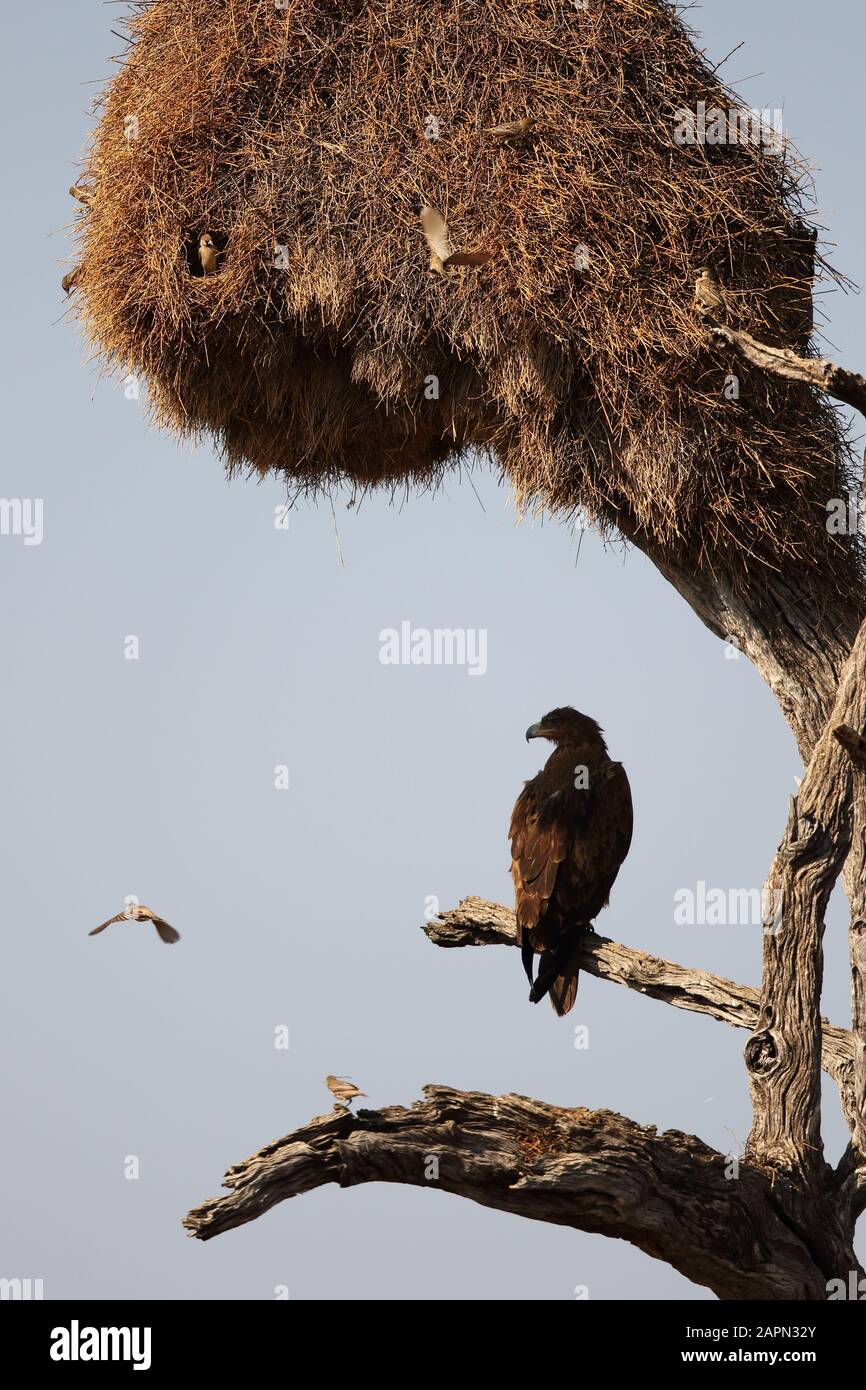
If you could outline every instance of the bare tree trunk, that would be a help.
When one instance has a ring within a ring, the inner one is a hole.
[[[722,578],[684,569],[659,553],[636,532],[628,536],[684,598],[702,622],[722,640],[734,643],[750,660],[772,690],[793,733],[805,765],[829,717],[841,676],[866,608],[866,597],[857,586],[852,572],[838,592],[821,592],[793,568],[783,575],[760,574],[748,595],[736,592]],[[844,567],[854,570],[849,556]]]

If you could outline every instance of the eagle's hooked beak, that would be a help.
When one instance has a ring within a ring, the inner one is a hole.
[[[534,723],[527,728],[525,737],[527,741],[544,736],[543,733],[541,724],[538,723]]]

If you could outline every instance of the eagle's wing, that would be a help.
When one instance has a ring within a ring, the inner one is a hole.
[[[560,793],[554,793],[539,805],[535,783],[531,781],[526,784],[515,805],[510,826],[512,858],[511,872],[515,888],[515,901],[519,943],[522,942],[522,931],[534,928],[544,915],[555,886],[559,869],[568,852],[569,836],[568,828],[561,818]]]
[[[426,205],[421,209],[421,223],[432,255],[437,256],[444,265],[452,255],[452,250],[449,239],[447,224],[443,216],[433,207]]]
[[[126,913],[122,912],[114,916],[92,930],[87,934],[90,936],[96,935],[103,931],[109,926],[126,918]]]
[[[606,831],[606,843],[609,855],[608,862],[615,877],[630,848],[633,830],[633,808],[629,781],[623,765],[612,761],[608,766],[605,784],[595,814],[600,817]]]
[[[633,814],[629,781],[621,763],[608,762],[599,769],[591,769],[589,787],[581,795],[587,797],[585,818],[575,829],[564,870],[558,879],[557,896],[561,907],[585,921],[594,918],[608,900],[610,891],[632,842]]]

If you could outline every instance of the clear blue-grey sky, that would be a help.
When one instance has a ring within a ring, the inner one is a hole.
[[[574,536],[555,520],[517,522],[508,494],[484,471],[396,509],[383,498],[336,510],[343,566],[328,505],[299,504],[286,531],[273,527],[283,485],[227,482],[211,449],[186,450],[148,428],[145,405],[103,381],[64,314],[60,284],[72,207],[66,191],[92,124],[88,105],[110,68],[116,10],[91,0],[8,7],[1,97],[5,130],[2,497],[44,498],[43,544],[1,535],[3,759],[0,998],[4,1142],[0,1277],[43,1278],[45,1296],[269,1299],[284,1284],[293,1298],[571,1299],[580,1284],[596,1299],[710,1298],[708,1293],[626,1245],[485,1210],[441,1193],[384,1186],[321,1190],[203,1246],[180,1228],[186,1210],[217,1191],[226,1166],[330,1107],[324,1074],[349,1073],[378,1105],[413,1102],[426,1081],[621,1111],[639,1122],[694,1132],[726,1152],[743,1144],[750,1121],[740,1033],[587,978],[568,1020],[529,1005],[516,951],[436,951],[419,930],[428,896],[449,907],[469,893],[511,901],[506,832],[514,797],[545,753],[522,732],[551,706],[570,702],[599,719],[632,781],[635,842],[598,929],[632,945],[752,983],[759,979],[760,931],[749,927],[677,927],[672,896],[700,880],[723,888],[761,885],[781,831],[800,759],[772,696],[744,658],[732,660],[642,557]],[[862,56],[866,40],[863,5],[835,0],[818,10],[804,0],[725,0],[691,12],[715,60],[746,41],[724,70],[753,107],[784,107],[786,129],[817,165],[818,200],[842,269],[863,280]],[[486,629],[488,671],[381,665],[378,633],[407,619],[417,626]],[[837,293],[825,301],[835,353],[862,370],[866,351],[860,299]],[[826,1013],[849,1020],[844,904],[836,898],[827,937]],[[168,950],[146,926],[86,936],[133,893],[179,927],[183,941]],[[826,1090],[825,1135],[832,1158],[845,1141],[834,1090]],[[289,766],[289,790],[274,789],[275,765]],[[589,1027],[589,1049],[574,1048],[574,1025]],[[123,657],[129,635],[140,639],[140,660]],[[273,1046],[280,1024],[291,1033],[288,1052]]]

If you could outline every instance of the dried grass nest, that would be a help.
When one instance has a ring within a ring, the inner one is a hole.
[[[697,267],[708,264],[727,291],[737,325],[770,342],[805,348],[810,340],[813,275],[829,275],[805,219],[809,174],[786,145],[677,143],[677,111],[738,107],[672,6],[652,0],[426,0],[154,0],[132,7],[128,53],[98,103],[98,127],[82,176],[93,196],[79,218],[78,306],[87,337],[111,368],[143,376],[157,422],[187,437],[211,436],[231,469],[285,473],[300,490],[327,489],[340,479],[365,486],[428,486],[473,450],[492,458],[523,501],[585,515],[701,568],[738,555],[744,571],[756,558],[773,570],[794,563],[832,570],[834,543],[814,545],[828,500],[845,485],[850,456],[838,413],[806,387],[769,379],[715,350],[691,300]],[[418,212],[425,202],[443,210],[455,244],[496,246],[488,265],[431,274]],[[196,246],[207,231],[221,250],[218,274],[202,276]],[[483,128],[528,115],[536,123],[516,141],[485,134]],[[734,369],[740,378],[740,400],[725,399],[723,378]]]

